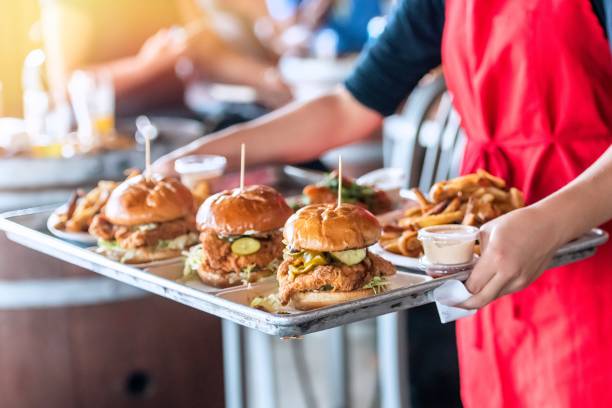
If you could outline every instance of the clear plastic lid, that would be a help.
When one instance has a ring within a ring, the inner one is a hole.
[[[419,240],[433,240],[440,241],[438,240],[461,241],[475,241],[478,237],[479,229],[475,227],[458,224],[450,224],[448,225],[440,225],[432,226],[420,229],[417,236]]]
[[[220,174],[224,171],[228,160],[225,157],[216,155],[194,155],[192,156],[186,156],[175,161],[175,169],[180,175],[209,173]]]

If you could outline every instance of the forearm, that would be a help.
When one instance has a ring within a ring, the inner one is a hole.
[[[140,62],[138,56],[132,56],[123,58],[103,64],[82,68],[85,70],[91,72],[95,75],[101,74],[110,76],[118,98],[131,93],[135,89],[142,87],[142,85],[147,83],[153,78],[163,73],[164,67],[155,67],[151,65],[146,66]]]
[[[199,71],[208,79],[214,82],[245,85],[257,88],[263,83],[267,71],[274,66],[259,61],[251,57],[239,54],[230,49],[223,49],[219,48],[213,55],[204,55],[199,57]]]
[[[305,103],[294,103],[249,123],[232,127],[215,135],[205,137],[172,153],[164,158],[165,163],[186,155],[202,153],[225,155],[231,168],[239,164],[239,147],[242,142],[247,144],[247,164],[254,164],[272,162],[281,162],[288,163],[309,160],[317,157],[326,150],[366,137],[382,123],[380,115],[364,107],[354,100],[346,90],[342,89],[330,94]]]
[[[555,238],[559,240],[558,244],[563,244],[579,236],[591,228],[598,226],[612,219],[612,147],[609,147],[601,157],[578,177],[563,188],[532,206],[550,219],[551,223],[555,225]]]
[[[591,166],[578,177],[566,186],[548,197],[528,207],[516,210],[487,223],[481,227],[480,236],[482,254],[479,260],[466,283],[467,288],[474,295],[459,306],[469,309],[481,308],[500,296],[522,290],[533,282],[548,268],[557,248],[590,229],[612,219],[612,207],[609,202],[612,197],[612,146]]]

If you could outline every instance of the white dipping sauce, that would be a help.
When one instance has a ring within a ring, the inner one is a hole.
[[[452,265],[465,264],[472,261],[475,242],[477,238],[479,230],[475,227],[460,225],[439,225],[425,228],[419,231],[418,238],[423,244],[425,262],[435,265]]]

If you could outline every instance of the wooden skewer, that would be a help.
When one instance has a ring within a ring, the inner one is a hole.
[[[245,165],[245,145],[243,142],[241,145],[241,154],[240,175],[240,190],[242,191],[244,188]]]
[[[152,177],[151,160],[150,134],[148,130],[144,132],[145,144],[145,180],[150,181]]]
[[[340,207],[342,203],[342,160],[341,155],[339,155],[338,160],[338,183],[337,206]]]

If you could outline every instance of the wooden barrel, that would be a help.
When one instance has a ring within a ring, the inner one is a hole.
[[[151,407],[223,407],[223,375],[220,320],[214,317],[153,295],[149,295],[15,244],[0,235],[0,406],[4,408]]]

